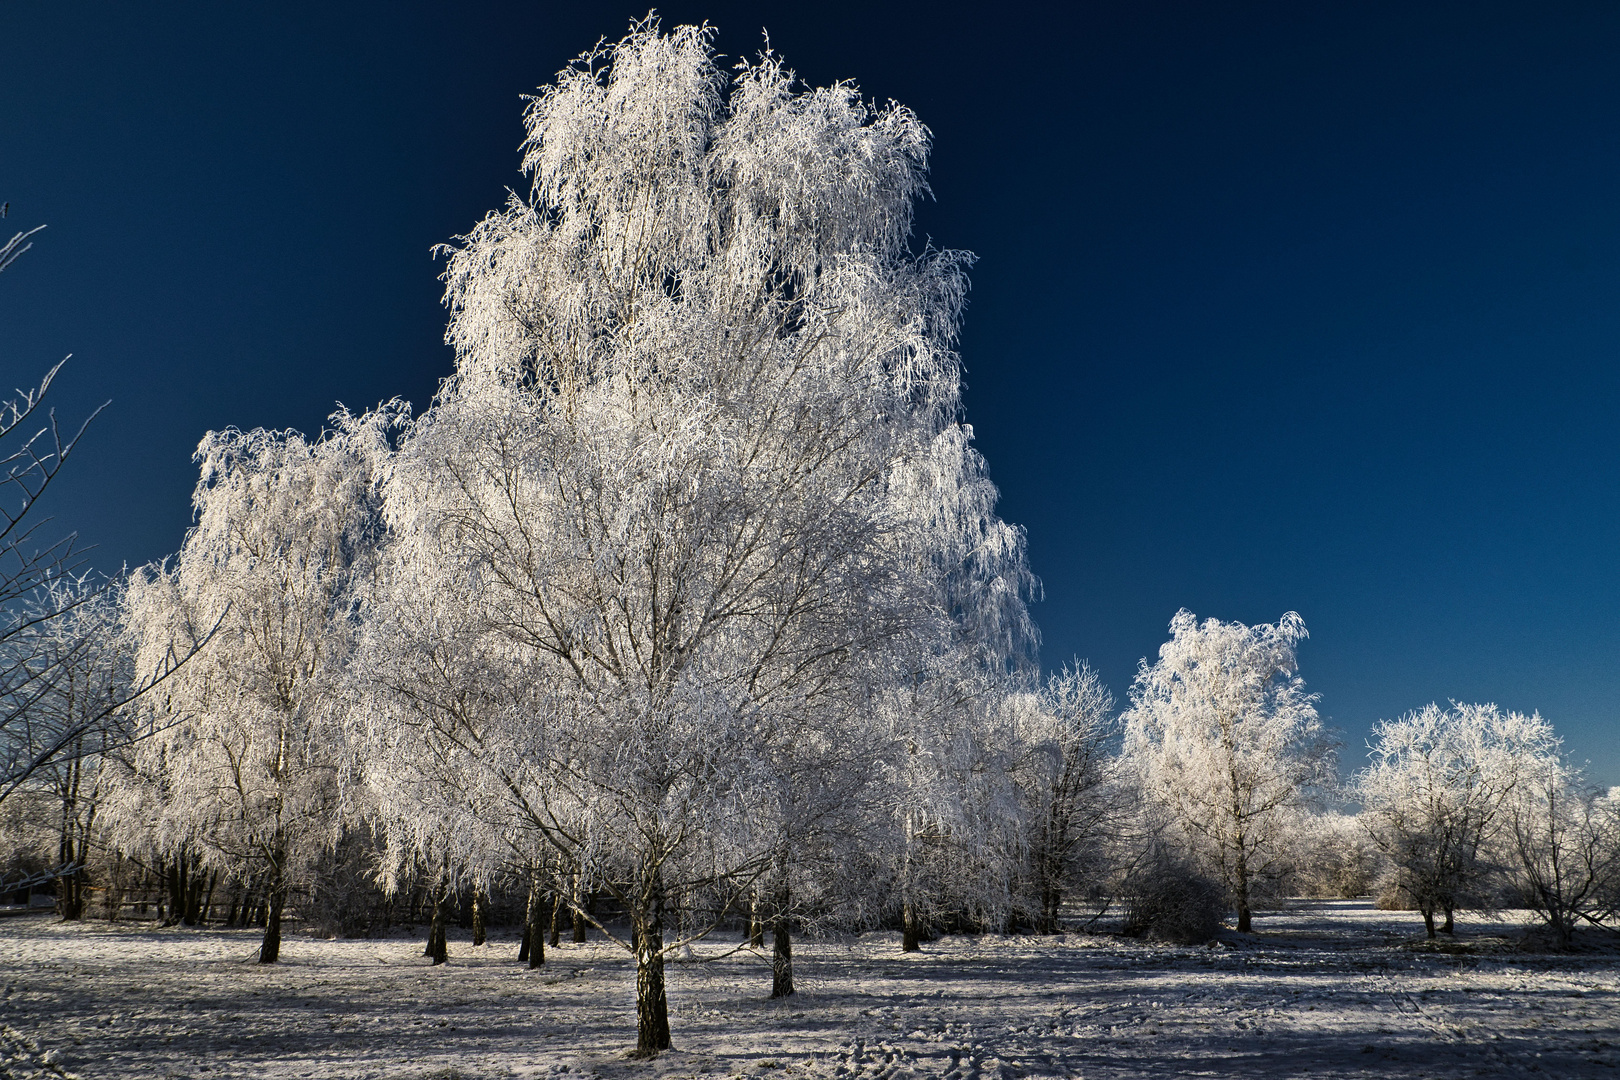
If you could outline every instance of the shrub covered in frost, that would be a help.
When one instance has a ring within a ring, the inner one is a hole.
[[[1385,871],[1385,861],[1369,833],[1355,816],[1331,812],[1323,814],[1304,814],[1296,825],[1292,856],[1294,866],[1289,885],[1300,895],[1326,899],[1349,899],[1367,895],[1374,891]]]

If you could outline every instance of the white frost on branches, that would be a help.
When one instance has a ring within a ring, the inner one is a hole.
[[[334,713],[335,695],[356,627],[353,607],[356,588],[372,571],[379,520],[366,467],[369,427],[340,414],[339,430],[311,443],[294,431],[211,431],[199,445],[200,478],[194,494],[196,522],[174,562],[131,580],[126,598],[138,669],[156,668],[191,650],[217,626],[203,648],[138,705],[151,735],[138,743],[115,810],[126,835],[150,837],[167,857],[189,856],[233,874],[251,872],[260,878],[270,900],[270,916],[261,961],[275,961],[279,948],[279,916],[288,891],[310,859],[336,838],[338,779],[343,744]]]
[[[1449,932],[1457,909],[1492,906],[1488,885],[1497,867],[1492,846],[1517,790],[1540,763],[1556,758],[1558,744],[1550,725],[1539,716],[1506,711],[1493,704],[1454,703],[1447,709],[1432,703],[1394,720],[1382,721],[1375,727],[1369,765],[1354,778],[1353,789],[1363,805],[1362,820],[1395,869],[1394,883],[1422,912],[1429,935],[1434,936],[1436,913],[1444,916],[1443,930]]]
[[[410,861],[470,866],[476,874],[551,854],[616,895],[631,916],[639,971],[641,1050],[668,1046],[662,959],[685,939],[664,939],[665,900],[706,893],[719,916],[769,870],[782,873],[830,812],[824,792],[880,771],[897,734],[878,704],[921,689],[958,729],[985,710],[961,709],[954,664],[1000,675],[1033,643],[1022,532],[994,517],[995,491],[960,419],[960,364],[954,348],[968,255],[908,249],[912,201],[924,193],[928,131],[904,107],[870,108],[849,84],[803,91],[772,53],[725,74],[715,66],[709,28],[684,27],[664,36],[651,21],[584,56],[529,102],[523,161],[533,186],[452,246],[444,277],[457,372],[379,470],[389,538],[355,675],[364,691],[355,721],[374,750],[372,784],[398,867]]]
[[[1184,609],[1171,620],[1171,636],[1153,665],[1143,659],[1131,691],[1131,708],[1125,713],[1125,755],[1152,803],[1164,809],[1186,843],[1216,870],[1236,901],[1240,932],[1249,930],[1254,884],[1276,871],[1289,811],[1306,803],[1332,780],[1333,744],[1297,671],[1297,644],[1307,636],[1303,619],[1290,611],[1274,624],[1247,625],[1210,619],[1201,622]]]

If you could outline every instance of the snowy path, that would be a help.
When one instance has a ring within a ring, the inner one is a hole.
[[[391,1080],[471,1080],[501,1076],[950,1078],[1047,1077],[1285,1077],[1620,1076],[1620,956],[1590,955],[1556,958],[1489,951],[1505,927],[1473,922],[1461,929],[1475,951],[1458,956],[1422,949],[1415,920],[1346,902],[1257,919],[1255,937],[1210,949],[1151,946],[1104,936],[947,938],[905,957],[891,934],[844,942],[804,942],[798,949],[800,994],[784,1003],[768,1001],[769,969],[751,956],[671,966],[670,984],[675,1051],[648,1065],[623,1058],[634,1037],[631,969],[626,957],[598,944],[557,948],[539,972],[517,966],[509,940],[475,950],[452,938],[452,964],[429,968],[418,941],[286,941],[282,966],[258,968],[255,933],[61,925],[44,916],[0,922],[0,1077],[213,1078],[376,1077]]]

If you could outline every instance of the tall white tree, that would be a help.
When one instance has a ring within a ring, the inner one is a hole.
[[[1485,886],[1496,869],[1491,849],[1516,790],[1539,763],[1556,758],[1557,742],[1550,725],[1539,716],[1501,710],[1496,704],[1453,703],[1448,709],[1432,704],[1375,726],[1370,751],[1371,763],[1354,778],[1353,789],[1364,807],[1361,818],[1395,869],[1395,884],[1408,895],[1422,913],[1429,937],[1435,937],[1435,916],[1443,915],[1442,932],[1452,933],[1455,910],[1489,905],[1491,899]]]
[[[335,840],[338,828],[338,772],[344,760],[333,698],[355,629],[353,592],[371,571],[379,524],[363,442],[376,432],[341,415],[338,430],[312,442],[293,431],[209,432],[196,451],[202,472],[193,497],[197,520],[174,562],[135,578],[128,589],[128,615],[142,668],[194,647],[210,627],[217,627],[207,645],[139,706],[151,735],[138,743],[116,804],[121,830],[134,842],[149,838],[167,858],[188,857],[232,875],[251,877],[266,892],[269,914],[259,962],[272,963],[279,957],[281,918],[289,890],[314,855]]]
[[[873,739],[873,702],[919,671],[915,658],[953,650],[971,620],[979,644],[1026,628],[1022,535],[980,510],[993,493],[958,417],[960,368],[953,346],[966,280],[961,252],[908,252],[912,201],[923,192],[928,133],[907,108],[869,108],[849,84],[801,90],[774,54],[721,73],[705,27],[663,33],[646,21],[619,42],[590,51],[530,102],[523,162],[534,186],[449,249],[446,298],[458,369],[389,461],[384,489],[391,553],[367,624],[382,634],[423,594],[453,622],[492,692],[462,719],[436,706],[439,742],[401,737],[423,714],[401,703],[417,676],[395,670],[364,706],[369,736],[403,747],[386,765],[423,777],[452,763],[471,806],[541,839],[617,898],[630,915],[638,984],[638,1051],[648,1055],[670,1046],[663,959],[716,922],[699,918],[669,938],[664,913],[675,897],[709,889],[722,916],[813,827],[824,801],[796,796],[847,765],[846,748]],[[386,798],[392,836],[417,836],[410,801]],[[430,765],[405,761],[408,744],[437,759]],[[366,651],[386,666],[390,645]]]
[[[1302,618],[1290,611],[1274,624],[1247,625],[1197,617],[1183,608],[1170,622],[1171,636],[1152,665],[1143,659],[1133,685],[1125,721],[1124,754],[1148,797],[1167,811],[1184,841],[1217,872],[1235,899],[1240,932],[1251,929],[1251,895],[1256,884],[1277,870],[1288,810],[1306,803],[1332,779],[1334,742],[1317,717],[1315,694],[1307,693],[1298,672],[1297,645],[1307,634]]]

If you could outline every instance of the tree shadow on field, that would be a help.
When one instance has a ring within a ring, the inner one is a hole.
[[[1620,1065],[1613,1044],[1620,1044],[1612,977],[1591,1025],[1558,1027],[1566,1006],[1556,988],[1521,986],[1512,993],[1481,994],[1455,957],[1414,955],[1397,947],[1310,949],[1303,934],[1293,944],[1268,943],[1260,932],[1241,948],[1187,949],[1115,940],[1095,947],[1065,948],[1061,938],[1026,944],[1004,940],[978,944],[948,938],[918,957],[821,957],[824,984],[844,990],[827,996],[821,1015],[798,1018],[805,1029],[816,1024],[845,1043],[826,1072],[845,1076],[1172,1076],[1524,1076],[1584,1076]],[[1533,1016],[1545,1011],[1551,1026]]]
[[[659,1080],[689,1077],[971,1078],[1073,1076],[1345,1077],[1592,1076],[1620,1067],[1620,959],[1612,954],[1451,956],[1387,944],[1332,947],[1332,935],[1258,931],[1240,943],[1208,948],[1161,946],[1106,935],[946,937],[909,956],[890,940],[803,941],[794,998],[770,1001],[768,966],[752,955],[672,965],[668,976],[675,1052],[646,1063],[623,1058],[635,1042],[634,971],[622,950],[597,942],[548,950],[546,966],[533,972],[516,962],[516,942],[499,939],[480,949],[454,938],[449,965],[429,967],[418,938],[328,942],[289,937],[282,965],[255,965],[255,931],[99,929],[12,920],[0,944],[3,1021],[59,1054],[62,1067],[86,1079],[159,1077],[384,1077],[405,1080],[580,1074]]]
[[[278,965],[255,964],[258,931],[114,929],[56,925],[42,934],[81,946],[34,959],[25,977],[11,979],[7,1020],[55,1050],[62,1067],[84,1078],[330,1076],[365,1075],[368,1061],[394,1075],[412,1078],[455,1070],[470,1078],[505,1073],[496,1060],[516,1049],[529,1061],[571,1061],[574,1048],[623,1036],[627,1014],[633,1039],[633,985],[628,966],[600,947],[552,952],[553,965],[533,971],[515,961],[516,942],[497,942],[476,951],[465,941],[453,941],[450,965],[430,967],[419,940],[332,942],[289,937]],[[602,991],[622,985],[625,1009]]]

